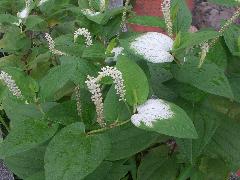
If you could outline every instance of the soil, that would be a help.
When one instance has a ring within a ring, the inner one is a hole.
[[[236,9],[234,8],[229,8],[210,3],[205,0],[195,0],[195,6],[192,12],[193,14],[193,25],[195,26],[199,29],[209,27],[211,27],[217,30],[220,28],[221,24],[224,20],[229,19],[233,14]],[[240,23],[240,20],[238,20],[238,23]]]

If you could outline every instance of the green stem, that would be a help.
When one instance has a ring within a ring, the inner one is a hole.
[[[90,131],[86,134],[89,135],[100,133],[110,129],[114,129],[113,128],[121,126],[128,123],[129,122],[131,121],[129,120],[128,120],[115,124],[110,125],[110,126],[95,130]]]
[[[5,128],[9,133],[10,131],[10,129],[2,117],[0,117],[0,121],[1,123]]]

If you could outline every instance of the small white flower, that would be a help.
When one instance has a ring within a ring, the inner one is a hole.
[[[74,32],[74,42],[77,40],[78,36],[82,35],[83,36],[84,36],[86,40],[85,41],[86,46],[88,47],[92,45],[93,44],[92,41],[92,37],[89,31],[87,30],[89,29],[84,28],[80,28]]]
[[[62,56],[63,55],[67,55],[67,54],[56,49],[55,48],[55,43],[51,36],[49,35],[51,34],[45,33],[45,37],[48,42],[50,52],[52,52],[54,54]]]
[[[167,27],[168,34],[171,38],[173,35],[173,26],[171,18],[171,0],[163,0],[162,4],[161,7],[162,5],[162,10],[165,21],[165,23]]]
[[[100,12],[96,12],[90,9],[84,9],[80,11],[82,12],[82,13],[87,16],[96,16],[100,14]]]
[[[125,92],[126,92],[123,79],[122,74],[117,68],[113,67],[106,66],[101,69],[103,71],[99,72],[99,73],[98,77],[94,78],[95,77],[88,76],[86,82],[88,88],[92,95],[91,98],[94,103],[96,107],[97,117],[97,121],[101,127],[104,127],[105,126],[103,110],[103,100],[101,91],[101,87],[100,82],[104,77],[108,77],[108,76],[112,78],[114,82],[115,86],[116,92],[120,97],[119,101],[125,101]]]
[[[6,85],[11,93],[18,98],[22,98],[23,97],[21,92],[18,86],[17,86],[15,82],[9,74],[3,71],[1,71],[0,76],[0,80],[2,80]]]
[[[161,33],[153,32],[149,32],[142,35],[137,38],[132,42],[131,41],[130,47],[135,53],[144,57],[145,59],[146,60],[153,63],[158,63],[171,62],[175,59],[174,58],[170,53],[169,51],[171,51],[173,46],[173,40],[169,37],[168,36]]]
[[[138,113],[133,115],[131,118],[131,122],[136,126],[139,127],[142,122],[145,126],[152,127],[154,122],[162,120],[166,120],[173,117],[174,115],[169,105],[164,100],[158,99],[149,99],[143,104],[137,107],[137,109]]]
[[[116,47],[112,49],[111,53],[114,53],[114,60],[116,61],[118,56],[122,54],[122,51],[125,49],[122,47]]]

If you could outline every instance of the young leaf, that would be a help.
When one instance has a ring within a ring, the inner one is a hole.
[[[50,125],[46,122],[42,120],[30,119],[26,120],[20,122],[22,123],[18,123],[18,126],[14,127],[4,141],[0,145],[0,157],[3,158],[18,154],[36,147],[41,144],[48,140],[54,135],[58,128],[58,126],[54,124]]]
[[[82,179],[95,170],[101,163],[107,155],[110,149],[110,143],[108,139],[109,138],[102,134],[92,135],[86,135],[84,132],[84,125],[81,123],[75,123],[66,127],[59,132],[52,140],[49,144],[46,151],[45,156],[45,172],[46,180],[53,180],[66,179],[77,180]]]
[[[131,105],[135,105],[143,103],[147,98],[149,93],[149,89],[148,80],[142,69],[133,61],[127,58],[127,57],[122,56],[118,59],[117,63],[117,67],[122,73],[124,81],[126,92],[126,98],[127,102]]]
[[[205,63],[201,68],[198,68],[198,59],[194,58],[188,60],[188,62],[181,66],[175,65],[172,66],[172,71],[173,75],[178,81],[186,83],[196,87],[206,92],[217,95],[233,99],[233,94],[227,78],[225,75],[223,70],[218,67],[214,64],[209,64]]]
[[[137,109],[138,113],[137,113],[131,117],[131,120],[133,124],[137,127],[145,130],[154,131],[163,134],[176,137],[183,138],[192,138],[194,139],[198,137],[197,133],[193,124],[191,120],[185,112],[185,111],[178,106],[172,103],[167,102],[163,100],[157,99],[149,99],[148,101],[143,104],[137,107]]]

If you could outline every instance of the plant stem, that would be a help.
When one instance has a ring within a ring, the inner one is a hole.
[[[113,128],[121,126],[128,123],[129,122],[131,121],[129,120],[125,120],[127,121],[119,122],[121,123],[111,124],[110,126],[95,130],[90,131],[86,134],[89,135],[100,133],[110,129],[114,129]]]
[[[0,117],[0,121],[3,126],[4,126],[8,133],[9,131],[10,133],[10,129],[2,117]]]

